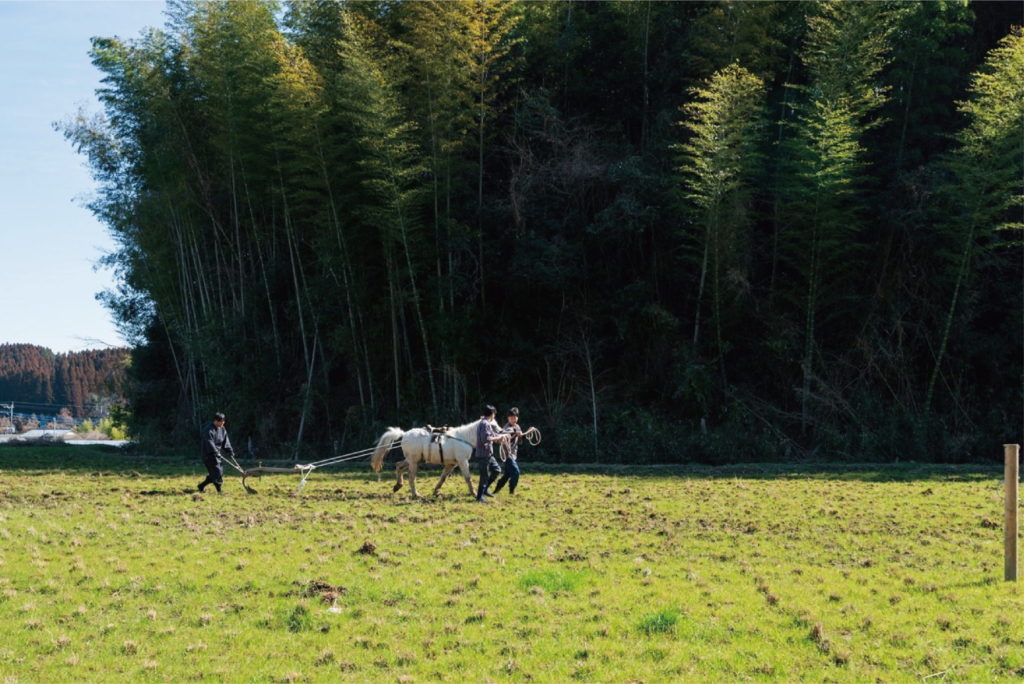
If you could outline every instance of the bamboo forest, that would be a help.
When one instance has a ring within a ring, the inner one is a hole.
[[[132,431],[143,442],[192,444],[197,427],[216,410],[228,414],[235,444],[288,453],[363,446],[386,425],[458,424],[478,417],[483,404],[520,408],[524,423],[545,430],[545,450],[560,461],[718,463],[797,460],[957,462],[997,457],[1024,420],[1024,285],[1024,17],[1018,2],[519,2],[507,0],[220,2],[174,0],[166,5],[166,23],[133,37],[96,36],[89,56],[104,75],[97,106],[71,113],[55,126],[84,158],[98,187],[89,204],[117,244],[103,259],[118,284],[100,296],[133,348],[126,386]]]

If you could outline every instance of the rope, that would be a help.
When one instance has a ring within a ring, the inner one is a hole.
[[[356,451],[305,464],[306,466],[315,467],[322,467],[365,457],[373,453],[376,449],[376,447],[369,448]],[[393,444],[386,451],[390,451],[401,446],[399,444]]]
[[[308,466],[303,469],[302,476],[298,487],[298,491],[300,494],[303,490],[309,475],[315,468],[314,466]]]
[[[532,446],[536,446],[540,444],[541,440],[541,434],[539,429],[535,427],[531,427],[521,434],[521,438],[526,440]],[[511,447],[508,441],[505,440],[500,443],[500,449],[499,454],[502,461],[506,461],[511,455]]]
[[[362,458],[372,453],[375,449],[375,447],[318,461],[307,464],[296,464],[293,469],[299,471],[310,470],[338,463]],[[231,455],[222,452],[220,458],[244,475],[247,471],[241,467],[235,458]],[[389,451],[401,445],[393,445],[387,450]]]
[[[292,469],[296,471],[305,471],[363,458],[373,453],[377,447],[372,447],[348,453],[304,464],[295,464]],[[385,451],[390,451],[400,447],[400,444],[393,444]],[[246,472],[236,464],[232,464],[242,472]]]
[[[242,475],[243,485],[249,493],[257,493],[246,484],[246,478],[255,475],[261,476],[265,472],[297,473],[301,475],[298,491],[302,492],[310,474],[318,468],[363,458],[377,450],[375,446],[313,462],[306,464],[296,464],[290,468],[283,468],[264,466],[260,465],[245,471],[239,467],[237,463],[227,458],[223,458],[233,465]],[[401,446],[400,443],[392,445],[385,450],[390,451]]]

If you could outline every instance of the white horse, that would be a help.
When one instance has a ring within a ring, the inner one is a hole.
[[[397,481],[393,489],[396,493],[403,485],[403,471],[408,469],[410,489],[413,498],[418,498],[415,486],[415,476],[420,463],[442,464],[443,468],[442,476],[433,491],[435,496],[453,469],[458,465],[467,485],[471,497],[475,497],[469,469],[469,462],[477,443],[478,420],[438,433],[432,433],[423,428],[414,428],[408,431],[395,427],[388,428],[379,440],[371,460],[373,472],[380,472],[385,456],[395,441],[400,440],[404,459],[396,465]]]

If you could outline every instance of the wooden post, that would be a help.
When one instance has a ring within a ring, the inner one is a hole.
[[[1004,449],[1005,516],[1004,533],[1004,581],[1017,581],[1018,502],[1019,460],[1020,444],[1005,444]]]

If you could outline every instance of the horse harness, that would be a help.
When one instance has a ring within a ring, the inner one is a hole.
[[[449,428],[447,425],[440,427],[434,427],[430,425],[426,425],[425,428],[430,434],[430,442],[428,443],[435,444],[436,442],[438,449],[441,467],[445,465],[443,448],[444,438]]]
[[[463,442],[472,448],[472,444],[452,435],[447,434],[450,426],[434,427],[426,424],[425,428],[430,434],[430,444],[437,444],[439,453],[440,463],[443,467],[445,464],[443,446],[445,438],[452,439]]]

